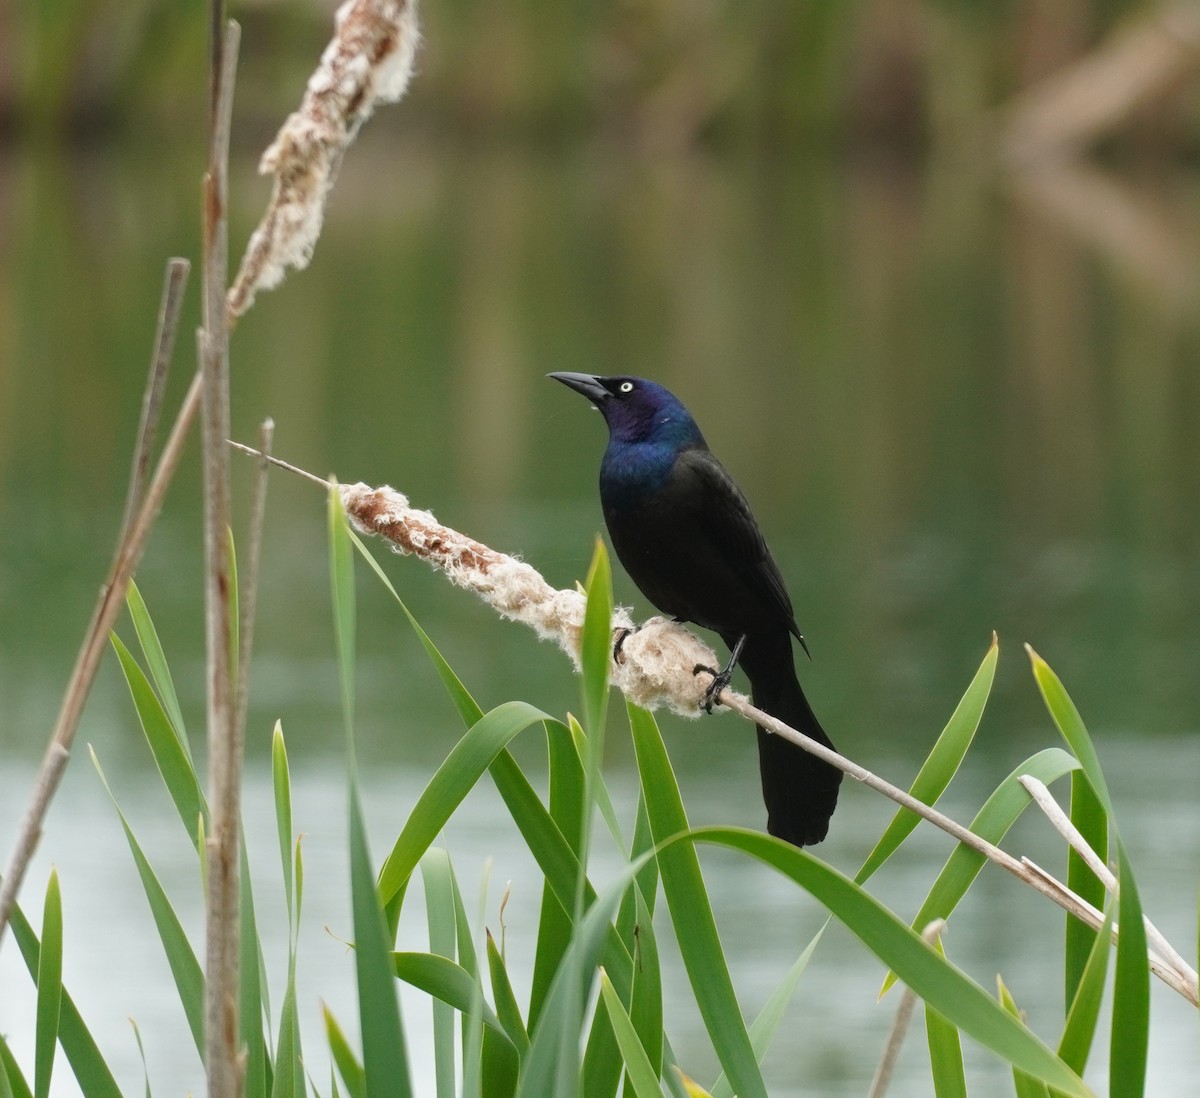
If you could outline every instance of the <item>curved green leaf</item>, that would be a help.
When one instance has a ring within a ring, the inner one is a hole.
[[[658,1081],[659,1074],[642,1044],[631,1017],[626,1011],[606,973],[601,968],[600,975],[601,994],[610,1016],[617,1042],[624,1060],[628,1079],[635,1098],[663,1098],[663,1093]]]
[[[421,857],[433,842],[455,810],[502,750],[515,736],[532,724],[551,719],[547,714],[524,702],[512,701],[498,706],[477,722],[457,744],[435,774],[414,807],[380,872],[378,890],[382,902],[387,905],[406,884]]]
[[[931,945],[857,884],[807,852],[760,833],[728,828],[703,828],[677,838],[675,843],[712,843],[745,852],[789,877],[825,906],[902,980],[912,991],[960,1029],[1022,1071],[1075,1098],[1092,1098],[1092,1091],[1060,1058],[973,981],[948,963]]]
[[[63,929],[61,895],[57,871],[51,869],[43,909],[42,942],[37,971],[37,993],[35,1039],[35,1098],[48,1098],[58,1037],[62,986],[62,969]]]
[[[992,642],[979,668],[913,782],[909,791],[914,798],[930,806],[935,804],[956,773],[972,742],[979,725],[992,685],[998,658],[998,641],[994,633]],[[863,884],[888,860],[920,822],[920,817],[908,809],[901,807],[855,877],[858,883]]]
[[[766,1089],[734,989],[695,850],[691,843],[664,845],[667,840],[689,829],[677,783],[656,723],[648,712],[630,704],[628,708],[642,790],[653,835],[659,847],[658,866],[679,948],[703,1019],[722,1067],[739,1098],[767,1098]]]

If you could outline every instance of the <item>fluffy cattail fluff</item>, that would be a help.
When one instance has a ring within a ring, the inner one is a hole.
[[[229,313],[238,317],[250,307],[258,290],[272,288],[282,280],[288,267],[303,269],[308,263],[320,231],[326,199],[345,151],[377,104],[401,99],[412,75],[419,38],[415,0],[347,0],[336,13],[336,31],[309,82],[300,108],[289,117],[260,161],[260,173],[275,176],[272,196],[264,217],[250,239],[240,269],[228,296]]]
[[[343,504],[353,524],[362,532],[386,538],[397,552],[419,556],[446,574],[453,583],[476,593],[503,616],[530,625],[541,637],[555,641],[578,666],[587,599],[580,590],[556,590],[529,564],[492,549],[440,524],[431,513],[411,508],[406,497],[388,486],[376,488],[360,483],[340,487]],[[691,674],[695,665],[719,666],[714,651],[681,625],[657,616],[636,629],[627,609],[617,607],[612,618],[613,630],[630,630],[621,645],[620,656],[611,669],[611,681],[633,702],[648,709],[666,706],[685,716],[697,716],[710,678]]]

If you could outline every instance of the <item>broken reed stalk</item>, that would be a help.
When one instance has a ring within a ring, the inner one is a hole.
[[[411,508],[405,496],[391,488],[352,484],[338,487],[350,521],[361,530],[386,538],[397,552],[418,556],[445,573],[454,584],[472,590],[505,617],[525,622],[545,638],[555,640],[578,666],[580,633],[586,601],[582,591],[555,590],[531,566],[492,549],[440,523],[428,512]],[[692,673],[698,665],[717,666],[713,650],[676,622],[654,617],[624,638],[610,676],[612,684],[638,705],[648,708],[667,707],[687,717],[698,717],[710,676]],[[1043,870],[1016,858],[905,791],[758,708],[742,694],[726,689],[717,696],[718,703],[793,743],[940,828],[1095,929],[1103,925],[1103,914]],[[1152,971],[1192,1003],[1199,1003],[1195,977],[1152,954],[1148,959]],[[613,630],[631,629],[633,623],[626,609],[617,608],[613,617]],[[323,480],[276,459],[267,460],[321,484]],[[257,454],[251,447],[230,443],[244,453]]]
[[[110,633],[123,606],[130,579],[136,569],[180,459],[186,438],[200,405],[200,375],[195,376],[185,397],[148,486],[142,494],[132,478],[127,498],[139,501],[132,507],[133,519],[125,521],[110,567],[67,684],[57,718],[0,887],[0,944],[31,860],[41,836],[43,824],[69,758],[76,731]],[[150,402],[149,392],[157,373],[155,363],[170,357],[170,345],[177,327],[182,291],[173,295],[168,289],[175,280],[187,280],[187,260],[171,259],[164,277],[165,312],[161,317],[153,352],[145,405]],[[141,448],[149,445],[148,433],[142,428],[135,452],[133,479],[142,463]]]
[[[206,838],[207,856],[205,1002],[205,1060],[209,1098],[236,1098],[241,1092],[242,1075],[238,1021],[239,885],[240,798],[242,763],[242,738],[237,720],[231,611],[232,579],[230,552],[230,467],[225,441],[229,428],[229,325],[225,298],[228,266],[227,175],[230,118],[240,33],[237,23],[230,21],[212,28],[219,37],[220,51],[214,54],[214,83],[219,91],[210,116],[209,164],[203,183],[203,326],[197,334],[198,357],[204,381],[203,446],[208,759],[211,824]],[[212,9],[219,18],[219,2]]]
[[[1109,893],[1115,895],[1118,889],[1118,880],[1109,868],[1087,842],[1054,798],[1045,784],[1033,776],[1023,775],[1018,779],[1050,823],[1078,854]],[[1195,986],[1198,974],[1175,949],[1146,915],[1142,916],[1150,947]]]

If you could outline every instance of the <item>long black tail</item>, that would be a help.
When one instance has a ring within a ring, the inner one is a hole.
[[[771,734],[759,726],[757,730],[763,798],[768,811],[768,832],[799,847],[816,843],[826,838],[843,772],[819,760],[784,738]],[[754,704],[797,730],[829,747],[833,746],[809,706],[795,672],[790,635],[785,632],[773,637],[748,637],[739,661],[750,680]]]

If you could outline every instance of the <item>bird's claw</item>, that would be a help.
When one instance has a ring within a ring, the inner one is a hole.
[[[696,664],[693,670],[694,676],[702,672],[712,675],[713,679],[706,690],[704,696],[699,705],[706,713],[711,714],[713,705],[717,702],[718,696],[729,684],[732,678],[733,670],[732,665],[720,671],[703,664]]]
[[[713,705],[717,702],[720,694],[730,683],[746,640],[744,633],[732,648],[730,659],[727,665],[719,671],[706,665],[696,664],[693,670],[693,677],[703,671],[714,677],[706,690],[700,705],[706,713],[711,714]]]

